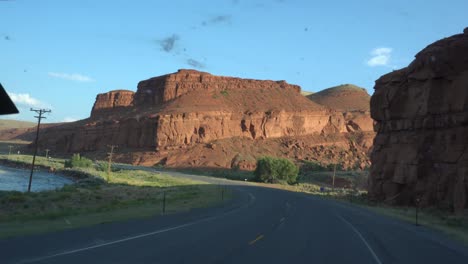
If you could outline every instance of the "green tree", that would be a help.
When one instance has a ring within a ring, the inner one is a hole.
[[[273,183],[284,183],[293,184],[297,182],[297,178],[299,169],[294,163],[287,159],[270,157],[266,156],[258,159],[257,164],[256,170],[254,172],[255,180],[260,182]]]

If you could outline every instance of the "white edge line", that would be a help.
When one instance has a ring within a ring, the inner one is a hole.
[[[381,264],[382,264],[381,260],[379,259],[377,255],[366,240],[360,232],[349,222],[340,215],[338,214],[336,214],[338,218],[339,218],[349,226],[359,237],[366,246],[369,251],[372,255],[376,262],[376,263]]]
[[[127,237],[122,239],[87,247],[63,252],[56,254],[22,261],[21,263],[30,263],[44,260],[66,255],[68,255],[93,249],[107,246],[124,242],[141,238],[155,235],[191,226],[200,223],[220,218],[238,211],[239,210],[249,206],[256,200],[255,196],[249,192],[250,200],[247,204],[230,211],[223,214],[202,219],[192,222],[169,228],[167,228],[155,231],[134,236]]]

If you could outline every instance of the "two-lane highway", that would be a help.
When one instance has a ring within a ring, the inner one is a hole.
[[[4,240],[0,240],[0,263],[464,263],[468,263],[468,250],[461,245],[448,239],[439,233],[396,220],[381,216],[360,208],[303,194],[267,188],[255,187],[243,184],[230,186],[235,190],[236,196],[233,202],[222,207],[198,210],[188,213],[120,223],[114,223],[49,234]]]

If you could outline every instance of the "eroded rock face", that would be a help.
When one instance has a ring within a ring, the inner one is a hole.
[[[96,118],[105,116],[109,114],[114,114],[119,112],[119,111],[132,106],[134,94],[136,94],[132,91],[124,90],[116,90],[105,93],[98,94],[95,102],[91,112],[91,118]]]
[[[234,167],[242,169],[252,169],[252,159],[233,161],[236,151],[234,147],[228,152],[223,152],[223,146],[208,148],[202,147],[215,141],[239,138],[243,140],[257,142],[255,149],[243,143],[242,147],[256,153],[253,157],[269,154],[261,151],[261,141],[286,137],[297,137],[312,136],[316,138],[327,138],[327,136],[348,131],[345,117],[341,112],[326,108],[311,101],[301,95],[299,86],[289,84],[284,81],[265,81],[216,76],[206,73],[190,70],[180,70],[176,73],[153,78],[140,82],[136,93],[129,91],[115,91],[98,95],[90,118],[44,131],[40,144],[56,151],[68,153],[78,152],[105,153],[107,145],[118,145],[122,160],[145,165],[166,161],[168,165],[179,166],[203,166]],[[193,161],[195,152],[199,160],[215,152],[220,154],[214,155],[208,162]],[[293,158],[300,159],[307,156],[302,152]],[[281,155],[286,152],[277,151],[270,155]],[[271,144],[279,149],[282,144]],[[189,153],[184,150],[200,149]],[[321,144],[322,140],[315,140],[316,144]],[[360,155],[362,151],[354,151]],[[344,136],[339,139],[347,140]],[[176,161],[172,157],[178,157]]]
[[[316,103],[337,111],[342,113],[345,119],[346,131],[351,133],[366,132],[373,132],[373,121],[370,115],[370,96],[365,89],[351,84],[345,84],[329,88],[307,96],[307,98]]]
[[[248,114],[232,112],[212,112],[194,113],[162,114],[158,116],[157,130],[157,147],[160,148],[173,146],[188,145],[195,143],[208,142],[214,140],[235,137],[245,137],[253,139],[259,139],[276,138],[288,136],[299,136],[324,133],[334,133],[344,131],[344,121],[342,117],[325,111],[319,112],[288,112],[280,111],[278,112],[259,112]]]
[[[371,114],[376,123],[377,135],[374,142],[374,149],[371,157],[372,163],[369,194],[374,199],[400,204],[414,204],[416,199],[420,199],[422,205],[427,206],[435,205],[460,210],[468,206],[468,66],[468,34],[465,33],[438,41],[418,53],[415,59],[408,67],[383,76],[376,81],[375,92],[371,99]]]
[[[138,90],[135,95],[134,105],[138,107],[153,107],[158,106],[175,99],[190,92],[197,91],[208,95],[213,92],[220,91],[224,91],[234,89],[254,89],[258,90],[265,89],[269,90],[275,88],[286,89],[300,92],[300,87],[296,85],[292,85],[282,81],[254,80],[220,76],[215,76],[208,73],[194,70],[180,70],[176,73],[156,77],[142,81],[138,85]]]

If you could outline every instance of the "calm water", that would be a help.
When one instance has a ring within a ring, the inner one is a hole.
[[[18,191],[27,191],[29,180],[30,170],[18,169],[0,166],[0,190],[4,190],[11,191],[15,190]],[[41,172],[35,171],[33,175],[32,187],[31,190],[34,191],[52,190],[64,186],[64,185],[73,183],[73,181],[64,177],[46,172]]]

